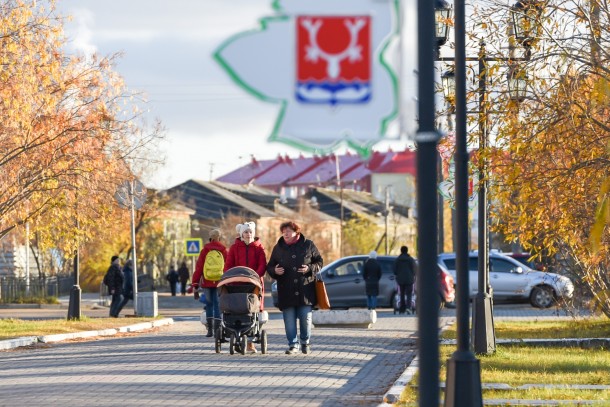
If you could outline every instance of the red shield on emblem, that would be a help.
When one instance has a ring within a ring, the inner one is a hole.
[[[367,16],[299,16],[296,20],[296,83],[296,99],[303,103],[321,103],[333,105],[343,103],[367,103],[371,95],[371,71],[370,50],[371,18]]]

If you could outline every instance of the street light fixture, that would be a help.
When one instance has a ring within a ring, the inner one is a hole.
[[[513,32],[516,40],[528,49],[532,43],[536,38],[540,27],[539,21],[543,11],[543,3],[535,0],[520,0],[511,7],[511,12],[513,24]]]
[[[455,104],[456,84],[455,77],[455,72],[453,69],[443,73],[441,77],[442,87],[443,93],[445,98],[449,103],[453,109]]]
[[[508,82],[509,93],[510,99],[519,103],[525,100],[527,94],[527,90],[528,76],[525,70],[516,67],[512,67],[507,76]]]
[[[435,31],[437,47],[444,45],[448,41],[449,35],[449,31],[451,26],[452,14],[452,10],[451,6],[447,1],[443,0],[435,0]]]

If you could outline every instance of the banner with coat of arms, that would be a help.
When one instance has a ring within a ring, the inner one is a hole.
[[[396,56],[388,55],[390,46],[398,37],[397,18],[399,0],[276,0],[274,4],[274,15],[262,18],[259,29],[237,34],[223,42],[213,56],[235,81],[248,92],[265,102],[278,104],[279,109],[277,119],[268,141],[279,141],[301,149],[320,153],[330,151],[344,143],[366,156],[374,144],[387,137],[389,123],[398,117],[398,76],[390,61]]]

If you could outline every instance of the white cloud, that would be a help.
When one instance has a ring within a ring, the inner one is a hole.
[[[94,24],[94,15],[91,10],[79,8],[72,11],[73,20],[76,26],[71,36],[72,43],[72,48],[77,52],[83,53],[85,56],[89,57],[97,52],[97,47],[92,41],[93,33],[92,28]]]

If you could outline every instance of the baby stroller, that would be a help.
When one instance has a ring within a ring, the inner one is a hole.
[[[249,337],[255,343],[260,343],[262,353],[267,354],[267,332],[260,327],[266,322],[266,312],[260,312],[261,293],[262,287],[261,279],[255,271],[247,267],[238,266],[227,270],[223,275],[217,285],[219,292],[219,305],[221,316],[219,325],[215,332],[215,353],[220,353],[222,343],[226,343],[228,337],[230,354],[237,352],[245,355]]]
[[[400,312],[401,304],[400,286],[396,283],[395,289],[396,291],[394,295],[394,314],[396,314]],[[414,283],[413,288],[411,306],[412,313],[415,314],[416,312],[416,296],[415,285]]]

